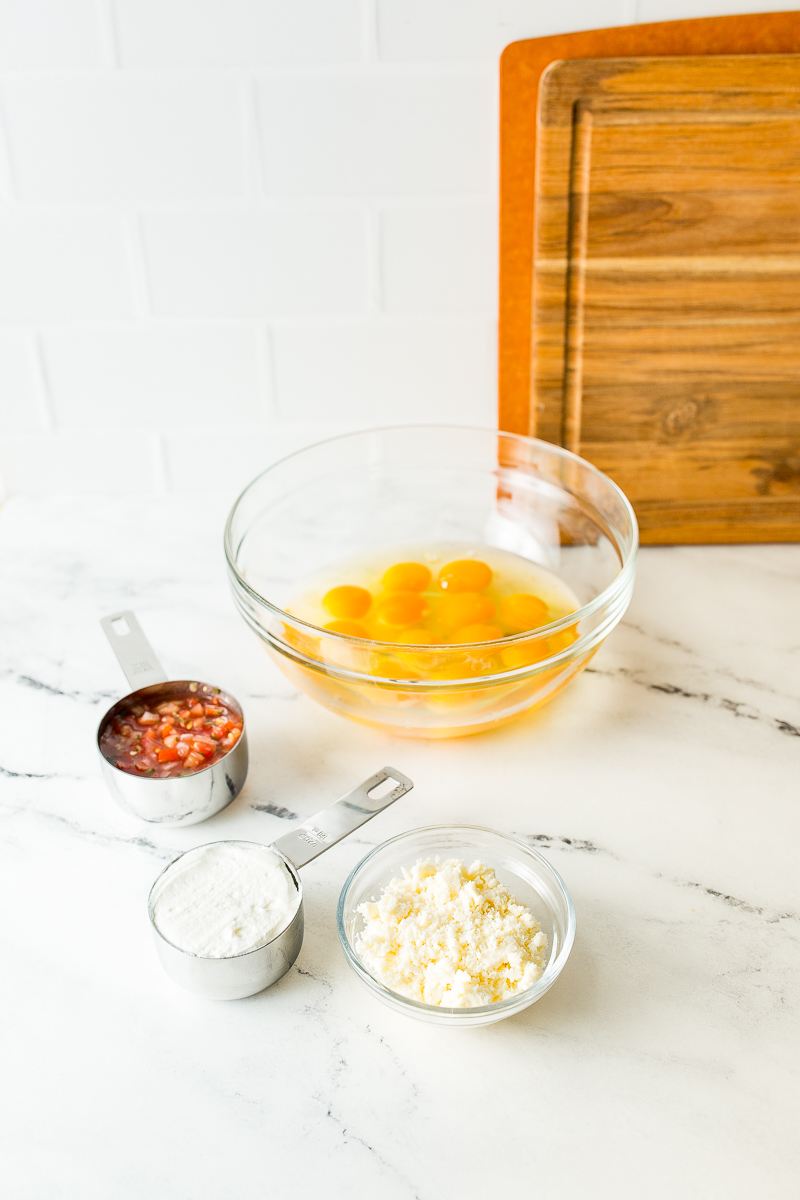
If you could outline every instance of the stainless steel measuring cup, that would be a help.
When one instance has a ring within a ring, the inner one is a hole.
[[[114,799],[129,813],[149,822],[173,826],[191,825],[203,821],[224,809],[240,792],[247,776],[248,764],[247,738],[242,707],[230,694],[196,680],[168,680],[132,611],[123,611],[101,618],[101,624],[131,687],[135,689],[110,708],[100,721],[97,737],[103,777]],[[146,704],[168,700],[191,689],[201,699],[215,697],[232,709],[243,722],[242,733],[233,747],[217,762],[188,774],[164,779],[133,775],[116,767],[102,753],[101,738],[109,723],[137,703]]]
[[[304,932],[303,891],[298,870],[389,806],[413,788],[413,782],[393,767],[384,767],[348,794],[269,845],[285,865],[298,892],[298,906],[289,924],[265,944],[242,954],[221,958],[202,957],[181,949],[166,939],[160,932],[154,918],[154,908],[161,880],[184,855],[180,855],[162,871],[154,883],[148,898],[148,912],[162,966],[172,979],[187,990],[212,999],[236,999],[253,995],[272,985],[289,970],[299,955]],[[378,795],[381,785],[388,781],[396,785],[388,794]],[[258,843],[235,841],[237,845],[262,846]]]

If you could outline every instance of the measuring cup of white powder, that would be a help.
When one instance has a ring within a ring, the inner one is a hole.
[[[353,791],[268,846],[246,841],[219,841],[200,846],[181,854],[159,876],[150,891],[148,911],[162,965],[174,981],[194,993],[217,999],[235,999],[254,995],[273,984],[291,968],[301,949],[304,924],[299,869],[412,789],[413,782],[394,768],[384,767]]]

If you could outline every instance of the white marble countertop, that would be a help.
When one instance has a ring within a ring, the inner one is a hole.
[[[797,1015],[800,795],[800,545],[643,550],[633,606],[587,672],[546,709],[490,734],[443,743],[393,739],[338,718],[296,694],[238,618],[228,593],[220,544],[227,497],[182,495],[146,499],[14,499],[0,516],[3,638],[0,773],[2,777],[2,1088],[3,1194],[9,1200],[255,1200],[264,1197],[435,1200],[503,1193],[548,1200],[598,1198],[795,1200],[797,1193]],[[443,821],[483,823],[533,839],[564,875],[576,903],[578,931],[572,958],[550,993],[518,1017],[474,1031],[441,1029],[398,1016],[367,994],[344,961],[334,924],[341,882],[367,848],[406,828]],[[205,1002],[176,988],[162,973],[147,926],[146,897],[153,878],[176,851],[219,837],[269,841],[388,762],[393,763],[417,782],[411,794],[305,869],[306,939],[298,963],[273,989],[243,1002]],[[133,607],[172,676],[198,675],[227,687],[244,702],[251,736],[251,771],[244,792],[229,809],[204,825],[178,830],[141,825],[113,805],[101,780],[93,741],[99,716],[126,688],[97,619],[119,607]]]

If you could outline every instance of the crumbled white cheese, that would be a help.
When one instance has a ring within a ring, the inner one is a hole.
[[[473,1007],[494,1003],[531,986],[543,975],[548,941],[532,913],[513,899],[491,869],[478,861],[468,867],[459,859],[418,861],[409,871],[405,869],[384,888],[378,900],[358,906],[365,924],[356,941],[356,949],[369,972],[391,990],[425,1003],[447,1007]]]

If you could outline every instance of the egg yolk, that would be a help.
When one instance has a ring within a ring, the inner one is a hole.
[[[509,596],[500,601],[499,610],[499,616],[502,622],[513,631],[520,632],[535,628],[547,622],[548,608],[538,596],[522,593]]]
[[[563,606],[550,609],[546,600],[530,591],[505,594],[515,586],[538,586],[535,577],[505,575],[503,566],[495,574],[486,562],[466,558],[448,563],[436,577],[424,562],[397,562],[386,569],[379,584],[378,577],[364,573],[365,587],[342,584],[325,593],[322,603],[329,618],[324,630],[366,643],[362,649],[332,638],[304,651],[311,657],[320,657],[324,646],[324,659],[352,667],[351,656],[361,654],[364,669],[372,675],[399,682],[417,680],[452,681],[454,689],[442,696],[425,694],[424,703],[429,706],[481,702],[482,691],[464,689],[458,681],[475,681],[501,671],[546,670],[540,663],[570,646],[579,636],[575,624],[548,637],[544,626],[564,612]],[[386,686],[372,702],[390,704],[409,698],[409,693]],[[286,640],[299,643],[301,636],[287,626]],[[548,674],[535,676],[547,681]]]
[[[372,604],[372,596],[366,589],[355,586],[344,585],[330,589],[323,598],[323,606],[337,619],[357,619],[363,617],[369,610]]]
[[[395,640],[400,643],[410,645],[433,645],[437,644],[438,640],[435,634],[431,631],[427,629],[423,629],[408,628],[400,631],[396,634]]]
[[[440,570],[438,578],[438,587],[448,593],[480,592],[491,584],[493,576],[492,571],[486,563],[474,560],[459,560],[448,564]]]
[[[325,628],[334,632],[354,637],[369,639],[371,635],[362,623],[353,620],[341,619],[326,623]]]
[[[574,642],[578,638],[578,634],[574,625],[553,635],[548,641],[551,653],[555,654],[566,648]]]
[[[455,681],[475,678],[489,669],[491,662],[491,657],[484,659],[473,657],[468,661],[458,662],[452,662],[443,667],[435,669],[429,672],[427,678],[436,681]],[[430,702],[435,702],[437,698],[431,695]],[[443,696],[442,703],[448,703]]]
[[[494,626],[488,624],[476,623],[458,629],[451,637],[451,641],[456,644],[485,642],[499,640],[503,636],[501,630]]]
[[[404,680],[417,680],[421,677],[419,670],[414,668],[413,664],[405,663],[396,659],[384,660],[380,662],[376,670],[371,673],[391,679]]]
[[[383,577],[383,585],[388,591],[421,592],[427,589],[431,581],[431,571],[423,564],[412,562],[397,563],[388,569]]]
[[[286,642],[310,657],[319,657],[320,649],[320,639],[311,637],[307,635],[287,624],[283,624],[283,629]]]
[[[445,594],[438,607],[437,617],[443,627],[451,631],[470,625],[488,623],[495,616],[495,605],[491,599],[478,593],[465,591],[451,595]]]
[[[406,628],[421,620],[428,611],[428,605],[425,599],[417,592],[395,592],[384,598],[379,604],[377,608],[376,616],[379,623],[390,628]]]
[[[509,670],[532,665],[548,657],[549,652],[547,642],[543,640],[535,640],[507,646],[500,651],[500,656],[504,666]]]

